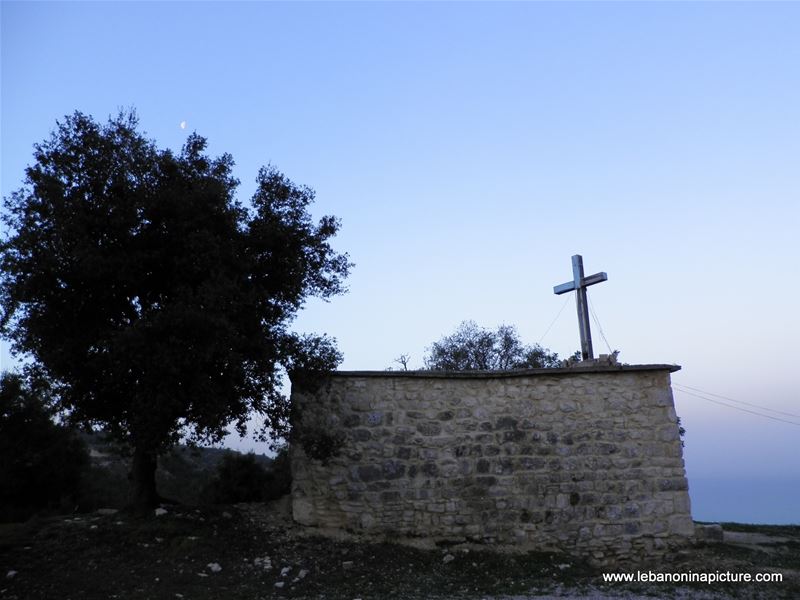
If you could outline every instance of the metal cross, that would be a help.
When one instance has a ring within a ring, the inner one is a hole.
[[[608,280],[607,275],[604,271],[584,278],[582,255],[574,255],[572,258],[573,280],[554,287],[554,294],[559,295],[572,291],[576,291],[577,311],[580,331],[582,360],[591,360],[593,356],[588,307],[586,288],[591,285]]]

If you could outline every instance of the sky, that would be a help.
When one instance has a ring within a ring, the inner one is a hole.
[[[484,326],[515,325],[525,343],[540,343],[565,357],[580,347],[573,295],[555,297],[552,287],[571,279],[571,255],[582,254],[587,275],[605,270],[609,281],[590,287],[589,296],[606,340],[593,322],[595,354],[619,348],[622,362],[680,364],[673,378],[676,409],[686,430],[685,457],[695,520],[800,524],[800,407],[797,378],[800,200],[800,3],[377,3],[5,2],[0,3],[2,65],[0,103],[1,190],[4,197],[20,186],[35,143],[46,138],[58,119],[78,109],[102,121],[122,108],[136,107],[142,129],[162,147],[178,149],[192,130],[208,138],[211,154],[232,153],[243,201],[252,196],[257,168],[270,162],[296,182],[317,190],[313,215],[335,214],[343,226],[333,245],[355,263],[346,294],[326,303],[311,299],[294,324],[297,331],[325,332],[337,338],[346,370],[386,370],[401,353],[411,355],[410,368],[421,368],[427,347],[468,318]],[[265,445],[231,438],[230,446],[264,452]],[[0,367],[14,367],[6,345],[1,346]],[[712,403],[713,399],[795,424]],[[705,391],[700,399],[677,385]]]

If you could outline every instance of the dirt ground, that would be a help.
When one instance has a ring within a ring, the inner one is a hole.
[[[564,555],[544,553],[509,554],[491,552],[481,547],[457,546],[443,548],[368,542],[349,535],[324,536],[292,524],[286,502],[198,508],[174,506],[165,508],[163,514],[144,519],[110,511],[66,517],[38,518],[23,524],[0,525],[0,599],[159,599],[182,600],[291,598],[329,600],[384,599],[543,600],[549,598],[611,599],[618,598],[695,598],[712,600],[730,598],[800,598],[800,527],[725,525],[724,541],[700,544],[661,563],[621,566],[616,572],[686,572],[781,573],[784,582],[739,584],[604,583],[601,570]]]

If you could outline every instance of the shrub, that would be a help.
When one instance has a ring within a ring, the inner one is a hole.
[[[29,385],[18,375],[4,372],[0,377],[0,521],[24,520],[42,509],[70,509],[75,508],[82,476],[89,463],[89,456],[85,445],[71,429],[53,422],[53,415],[47,403],[47,387]]]
[[[330,459],[339,455],[345,439],[344,433],[338,432],[332,432],[331,430],[316,426],[300,426],[293,431],[294,440],[300,444],[307,455],[312,459],[321,461],[325,465]]]
[[[223,457],[212,480],[207,486],[203,494],[205,501],[217,504],[224,504],[242,502],[257,502],[275,499],[289,492],[291,481],[288,456],[284,446],[279,452],[269,469],[257,461],[256,455],[252,453],[244,454],[230,451]]]
[[[264,493],[264,500],[273,500],[283,496],[291,492],[291,471],[289,457],[288,446],[284,445],[278,449],[277,455],[274,459],[270,469],[267,473],[268,476]]]

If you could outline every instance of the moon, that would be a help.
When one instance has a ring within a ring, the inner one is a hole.
[[[187,124],[185,120],[183,121],[181,121],[180,126],[181,129],[185,129]]]

